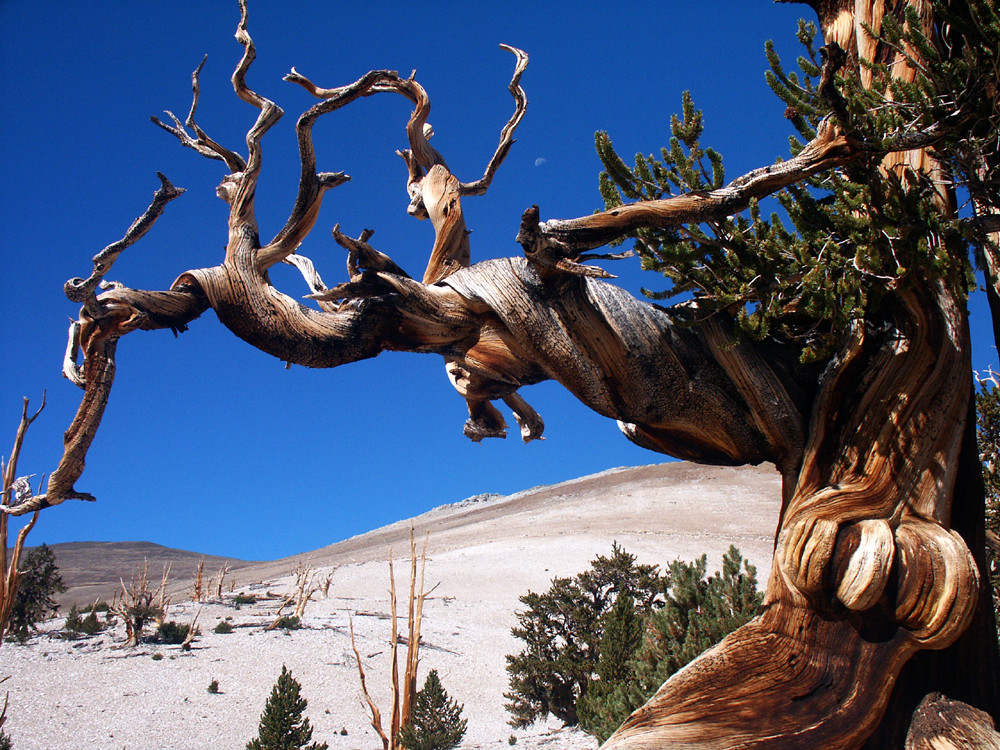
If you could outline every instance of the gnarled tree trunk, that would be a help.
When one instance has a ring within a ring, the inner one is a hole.
[[[288,77],[320,100],[297,121],[302,170],[297,200],[285,227],[269,242],[261,242],[253,210],[265,132],[283,115],[279,107],[250,88],[245,78],[255,55],[244,2],[237,37],[245,51],[232,79],[237,96],[260,111],[247,137],[247,158],[216,143],[195,122],[200,66],[193,75],[194,101],[185,123],[159,124],[189,147],[229,168],[217,193],[230,205],[228,245],[220,265],[183,272],[169,290],[96,289],[121,251],[139,239],[178,191],[167,182],[125,237],[95,257],[91,278],[67,282],[67,294],[84,306],[73,328],[64,372],[86,392],[66,439],[65,455],[44,493],[9,512],[24,512],[87,496],[74,488],[112,386],[116,340],[135,329],[183,329],[210,307],[226,327],[253,346],[288,362],[311,367],[333,367],[395,349],[443,355],[448,377],[470,408],[464,431],[471,439],[504,435],[506,424],[492,401],[502,400],[513,409],[525,440],[541,436],[542,420],[517,392],[521,386],[556,379],[593,410],[618,421],[625,436],[646,448],[696,461],[727,464],[774,462],[785,481],[774,563],[762,614],[674,676],[606,743],[609,748],[855,747],[902,742],[910,711],[932,689],[987,711],[997,710],[996,639],[987,595],[982,595],[982,489],[975,486],[969,331],[962,301],[941,281],[921,278],[890,291],[879,308],[855,327],[839,352],[820,369],[798,366],[796,350],[777,341],[753,342],[737,336],[725,315],[702,315],[696,302],[667,309],[639,301],[603,280],[608,274],[585,263],[587,252],[644,227],[669,227],[731,215],[783,187],[859,158],[928,144],[934,133],[907,134],[891,147],[861,143],[829,119],[795,158],[751,172],[716,190],[633,204],[578,219],[540,222],[537,206],[525,212],[518,238],[525,256],[473,264],[460,198],[484,193],[508,150],[527,103],[518,81],[528,58],[519,50],[511,88],[516,108],[481,179],[462,184],[429,144],[428,97],[416,80],[376,70],[346,86],[324,90],[294,70]],[[416,281],[362,236],[355,240],[334,229],[334,239],[347,250],[348,281],[328,288],[309,260],[295,252],[314,224],[325,192],[349,179],[341,173],[317,172],[311,128],[318,117],[378,92],[404,94],[415,106],[406,130],[410,146],[404,153],[411,215],[432,220],[436,237],[422,281]],[[816,0],[825,33],[858,59],[856,5],[876,12],[883,4]],[[299,268],[317,306],[309,308],[273,287],[267,271],[281,261]],[[980,680],[956,679],[986,661]],[[860,20],[877,27],[877,12]],[[904,157],[919,167],[920,153]]]

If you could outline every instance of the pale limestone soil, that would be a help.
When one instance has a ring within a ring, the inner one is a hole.
[[[202,634],[189,653],[174,646],[145,645],[133,650],[120,650],[121,631],[75,642],[39,636],[24,647],[6,643],[0,650],[0,675],[12,675],[4,685],[11,695],[6,728],[18,750],[242,748],[255,733],[261,710],[283,663],[302,684],[315,737],[336,750],[381,748],[363,703],[348,630],[352,617],[369,687],[387,722],[389,710],[388,544],[393,545],[404,635],[409,521],[309,555],[320,576],[332,570],[330,596],[310,602],[301,630],[264,632],[262,627],[273,618],[273,601],[235,609],[231,605],[179,603],[171,606],[168,619],[189,623],[197,610]],[[592,750],[598,743],[580,731],[561,729],[555,720],[524,730],[511,730],[503,706],[507,680],[504,657],[522,646],[510,633],[522,593],[545,590],[553,577],[579,573],[596,554],[608,554],[615,539],[643,562],[663,563],[709,553],[710,570],[717,569],[723,551],[734,542],[757,567],[760,582],[766,578],[778,501],[778,483],[772,471],[715,469],[676,464],[652,475],[590,478],[470,506],[447,506],[412,520],[419,538],[430,529],[426,581],[437,587],[425,605],[420,683],[430,668],[437,669],[447,692],[464,704],[468,727],[464,748],[507,748],[512,734],[518,748]],[[239,589],[251,593],[291,591],[294,560],[264,565]],[[237,628],[231,635],[211,632],[227,616]],[[221,693],[213,696],[206,688],[217,679]],[[62,620],[53,620],[44,629],[58,631]]]

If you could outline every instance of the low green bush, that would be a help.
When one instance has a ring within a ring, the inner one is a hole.
[[[106,625],[97,618],[96,610],[92,609],[86,616],[81,616],[81,612],[77,606],[73,605],[66,619],[64,626],[64,630],[67,634],[72,636],[81,635],[91,636],[103,630]]]
[[[219,634],[229,634],[233,632],[234,628],[228,621],[222,620],[214,628],[213,632]]]
[[[167,621],[160,624],[157,629],[157,639],[163,643],[176,645],[184,643],[190,633],[191,625],[181,624],[171,621]],[[199,632],[195,630],[195,636]]]
[[[278,618],[276,622],[273,625],[271,629],[295,630],[301,628],[301,623],[299,617],[285,615]]]

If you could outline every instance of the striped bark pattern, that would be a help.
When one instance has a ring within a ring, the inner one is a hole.
[[[430,352],[444,357],[447,376],[470,408],[464,433],[474,440],[505,434],[506,424],[494,401],[511,407],[525,441],[542,436],[543,420],[518,393],[518,388],[548,379],[559,381],[589,408],[618,422],[627,439],[657,452],[713,464],[774,463],[785,480],[774,562],[762,614],[677,674],[607,742],[606,748],[858,748],[878,729],[900,670],[920,650],[947,648],[959,638],[977,613],[978,569],[967,541],[951,528],[955,485],[970,396],[969,336],[963,304],[935,280],[890,294],[871,318],[858,324],[835,357],[819,369],[799,366],[796,352],[777,341],[753,342],[736,335],[731,321],[687,303],[668,309],[640,301],[607,282],[608,273],[587,263],[588,252],[643,227],[667,227],[729,215],[784,187],[872,152],[843,134],[834,120],[823,121],[814,140],[792,159],[745,174],[719,190],[630,205],[575,219],[541,221],[538,206],[526,210],[518,237],[524,256],[474,263],[460,199],[484,193],[509,149],[528,102],[519,83],[528,56],[510,47],[517,64],[510,88],[516,108],[481,179],[463,184],[429,142],[429,97],[416,80],[378,69],[345,86],[323,89],[293,69],[287,77],[319,100],[300,117],[296,128],[302,169],[297,198],[287,223],[271,241],[261,242],[253,208],[265,134],[283,114],[279,107],[247,86],[246,75],[255,56],[244,0],[237,38],[245,50],[232,79],[237,96],[260,112],[246,139],[247,157],[215,143],[195,122],[200,66],[193,74],[193,102],[186,121],[155,122],[197,153],[225,163],[229,171],[217,192],[230,206],[228,244],[219,265],[182,272],[168,291],[150,292],[102,283],[118,255],[140,238],[179,191],[167,181],[125,237],[95,257],[92,277],[68,282],[67,293],[83,307],[71,329],[64,373],[86,392],[46,492],[10,512],[27,512],[88,495],[75,489],[112,386],[117,339],[135,329],[184,329],[210,307],[226,327],[250,345],[292,364],[325,369],[391,351]],[[431,220],[436,237],[420,282],[368,243],[370,231],[352,239],[334,228],[334,240],[347,251],[347,281],[328,287],[298,247],[315,224],[323,194],[350,179],[341,172],[317,172],[312,127],[317,118],[365,96],[400,93],[413,103],[405,161],[410,215]],[[860,22],[876,24],[875,16],[854,17],[855,5],[877,15],[884,2],[815,1],[828,40],[838,40],[857,65]],[[298,267],[311,291],[309,307],[272,286],[267,270],[281,261]]]

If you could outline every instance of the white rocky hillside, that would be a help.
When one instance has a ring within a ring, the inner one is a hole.
[[[0,651],[0,675],[10,675],[7,730],[18,750],[172,748],[176,750],[241,749],[252,736],[270,690],[284,663],[302,684],[315,739],[327,742],[331,749],[380,748],[363,703],[349,635],[349,619],[353,622],[370,689],[386,715],[389,701],[389,641],[388,550],[393,547],[398,589],[404,610],[410,524],[420,540],[429,532],[427,583],[437,586],[425,606],[419,682],[430,668],[436,668],[448,693],[464,704],[468,730],[463,748],[504,748],[514,736],[517,748],[595,748],[595,741],[575,730],[560,730],[556,722],[516,731],[507,726],[503,694],[507,687],[504,655],[520,650],[510,633],[521,594],[546,589],[552,577],[580,573],[596,555],[609,553],[614,540],[642,561],[663,564],[675,559],[691,560],[706,552],[713,571],[730,544],[736,544],[766,580],[780,496],[778,475],[768,467],[731,469],[676,463],[610,472],[504,497],[491,496],[450,505],[308,554],[241,569],[238,590],[261,598],[257,603],[236,608],[233,602],[193,604],[176,592],[167,619],[187,623],[197,614],[201,634],[189,651],[159,644],[120,649],[123,632],[115,631],[76,641],[40,636],[25,646],[5,643]],[[273,620],[277,599],[265,597],[293,590],[296,565],[311,566],[319,580],[331,576],[327,597],[318,591],[307,605],[301,630],[263,630]],[[235,626],[229,635],[213,632],[221,620]],[[62,618],[42,628],[53,635],[62,628]],[[217,695],[207,691],[212,680],[219,682]]]

